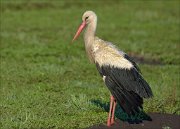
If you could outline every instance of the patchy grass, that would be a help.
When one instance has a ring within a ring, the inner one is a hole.
[[[134,53],[148,59],[156,60],[160,61],[162,65],[157,65],[139,64],[144,76],[151,86],[154,94],[154,98],[150,100],[145,101],[144,108],[145,112],[155,112],[176,114],[180,114],[180,97],[179,74],[180,54],[179,50],[180,34],[180,14],[179,1],[145,1],[134,2],[128,1],[111,1],[107,2],[99,1],[94,2],[90,1],[83,2],[79,1],[75,2],[71,1],[67,2],[63,1],[9,1],[1,0],[1,4],[0,57],[1,55],[0,66],[0,97],[0,126],[5,129],[8,128],[84,128],[95,124],[104,122],[107,117],[107,112],[100,107],[92,103],[92,101],[98,101],[105,103],[109,103],[109,92],[103,83],[94,65],[90,64],[86,57],[82,37],[73,44],[69,44],[77,28],[81,21],[81,15],[86,10],[94,10],[98,16],[98,26],[97,35],[103,39],[114,42],[120,48],[128,53]]]

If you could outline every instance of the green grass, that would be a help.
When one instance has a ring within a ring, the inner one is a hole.
[[[144,76],[151,86],[154,94],[154,98],[150,100],[146,100],[144,104],[144,110],[147,112],[154,112],[176,114],[180,114],[180,93],[179,77],[180,63],[180,36],[180,10],[180,1],[137,1],[133,2],[129,0],[123,1],[114,1],[104,2],[99,0],[95,2],[91,1],[84,2],[80,1],[75,2],[71,1],[67,2],[63,1],[25,1],[1,0],[0,54],[0,83],[0,125],[3,129],[16,128],[75,128],[84,128],[96,124],[105,122],[107,117],[107,112],[101,107],[94,104],[93,101],[99,101],[105,104],[109,102],[109,92],[103,82],[94,65],[90,64],[85,54],[84,45],[82,37],[71,45],[71,41],[76,30],[81,21],[81,16],[85,10],[94,10],[98,16],[98,22],[97,35],[101,38],[112,42],[127,53],[133,53],[143,56],[148,59],[157,60],[161,61],[163,65],[156,65],[140,64],[141,70]]]

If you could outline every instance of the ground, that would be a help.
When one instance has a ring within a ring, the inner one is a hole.
[[[63,128],[68,129],[85,128],[105,122],[108,114],[106,110],[100,104],[108,105],[110,93],[104,84],[94,65],[89,63],[84,50],[84,44],[82,36],[75,42],[70,43],[81,21],[81,17],[85,10],[94,10],[98,16],[98,20],[97,35],[102,39],[113,42],[116,46],[136,59],[144,77],[150,85],[154,94],[153,98],[144,102],[144,112],[150,112],[176,114],[180,115],[180,87],[179,83],[180,55],[179,46],[180,40],[179,36],[180,34],[180,1],[176,0],[168,1],[133,1],[129,0],[123,1],[113,0],[105,2],[100,0],[95,2],[89,0],[84,2],[79,0],[75,2],[73,0],[65,1],[47,1],[33,0],[29,1],[21,0],[1,0],[0,25],[0,108],[0,125],[3,129],[16,128]]]
[[[136,124],[138,123],[129,124],[131,123],[121,121],[117,119],[113,125],[109,127],[108,127],[104,124],[95,125],[89,128],[86,129],[179,129],[180,127],[180,122],[179,124],[180,118],[180,116],[178,115],[166,114],[150,113],[149,115],[151,116],[152,120],[153,121],[144,121],[141,123]]]

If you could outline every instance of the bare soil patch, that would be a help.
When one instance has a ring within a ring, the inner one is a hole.
[[[118,119],[116,119],[115,124],[110,127],[107,127],[105,123],[97,125],[95,125],[91,127],[87,128],[88,129],[180,129],[180,117],[179,115],[167,114],[151,113],[149,113],[149,114],[152,119],[152,121],[144,121],[141,123],[137,124],[133,123],[135,124],[131,124],[128,122],[124,122]]]

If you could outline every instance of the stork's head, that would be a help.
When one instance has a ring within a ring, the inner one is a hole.
[[[86,23],[86,25],[91,23],[93,21],[97,19],[97,18],[96,14],[92,11],[87,11],[83,14],[82,19],[82,21]]]
[[[72,41],[73,41],[78,38],[83,29],[89,24],[93,23],[91,22],[96,22],[97,21],[97,17],[95,13],[92,11],[87,11],[83,14],[82,18],[82,22],[77,31]]]

